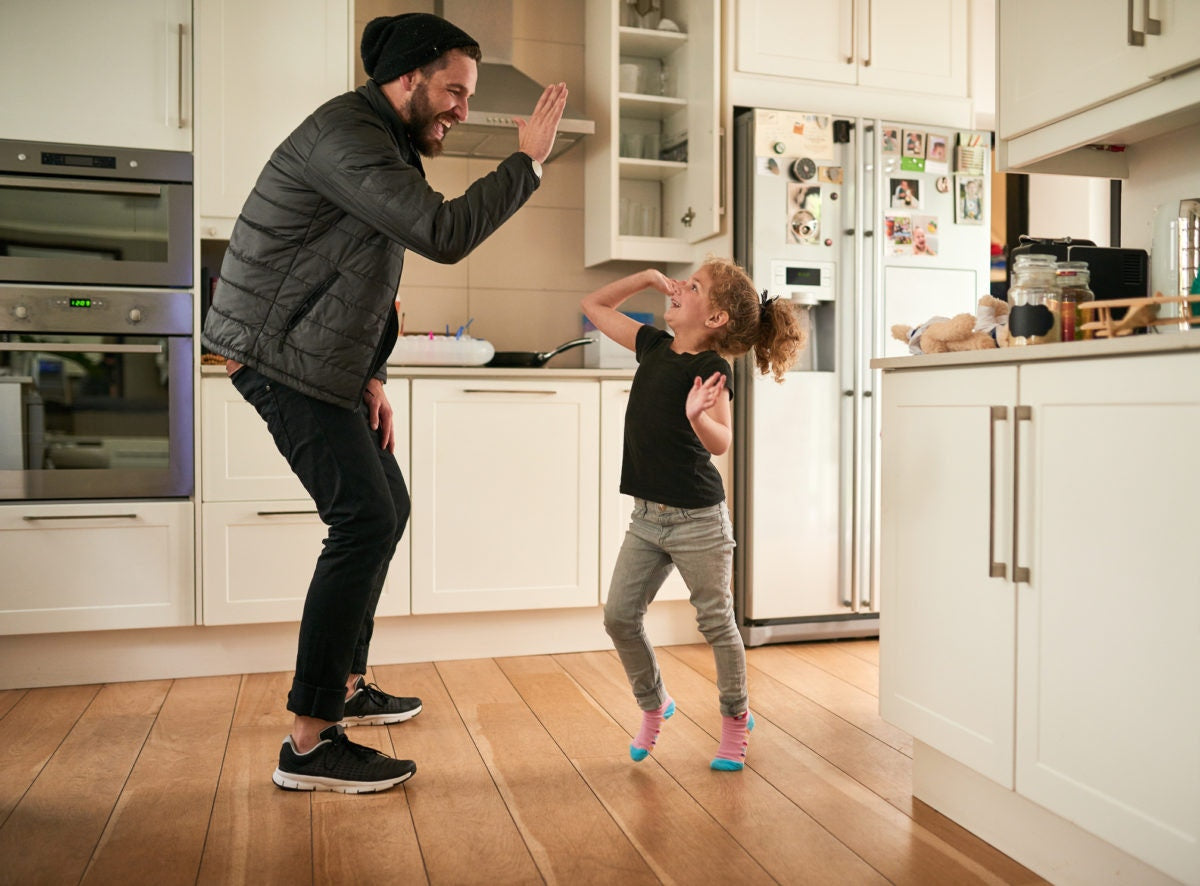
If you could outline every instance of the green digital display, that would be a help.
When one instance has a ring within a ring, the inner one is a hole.
[[[73,308],[90,308],[92,305],[92,300],[89,298],[73,297],[69,299],[69,306]]]

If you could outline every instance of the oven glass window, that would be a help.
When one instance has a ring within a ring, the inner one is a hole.
[[[0,436],[0,469],[34,471],[68,471],[81,469],[166,470],[170,459],[171,402],[168,339],[156,337],[81,335],[39,335],[0,333],[0,403],[6,404]]]
[[[33,259],[64,259],[103,262],[162,263],[167,261],[170,229],[170,204],[173,188],[155,184],[116,182],[37,181],[30,179],[16,184],[0,183],[0,256]]]

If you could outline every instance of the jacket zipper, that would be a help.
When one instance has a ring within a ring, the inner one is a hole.
[[[277,349],[282,351],[285,341],[291,332],[312,309],[316,303],[340,276],[340,272],[335,272],[320,283],[292,313],[285,324],[281,335],[278,340]]]

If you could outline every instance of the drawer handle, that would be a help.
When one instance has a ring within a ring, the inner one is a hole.
[[[280,516],[303,515],[316,515],[320,512],[314,509],[306,510],[277,510],[257,511],[257,516]]]
[[[1007,578],[1007,564],[995,560],[996,458],[996,423],[1008,421],[1008,409],[1004,406],[992,406],[990,411],[989,438],[989,510],[988,545],[989,577]]]
[[[54,520],[83,520],[106,519],[138,519],[137,513],[129,513],[127,514],[91,514],[69,515],[26,515],[21,518],[25,521],[32,522]]]
[[[1134,7],[1136,0],[1127,0],[1127,23],[1128,27],[1127,44],[1133,46],[1143,46],[1145,42],[1145,33],[1134,28]]]
[[[468,394],[505,394],[528,395],[554,395],[559,392],[552,390],[505,389],[504,389],[463,389],[463,393]]]

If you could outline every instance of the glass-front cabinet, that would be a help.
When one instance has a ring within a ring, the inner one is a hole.
[[[722,144],[718,107],[720,74],[718,34],[719,4],[716,0],[587,0],[588,55],[586,69],[588,114],[596,121],[596,134],[587,140],[586,179],[585,262],[588,267],[614,260],[693,262],[693,245],[718,233],[724,198],[720,177]]]

